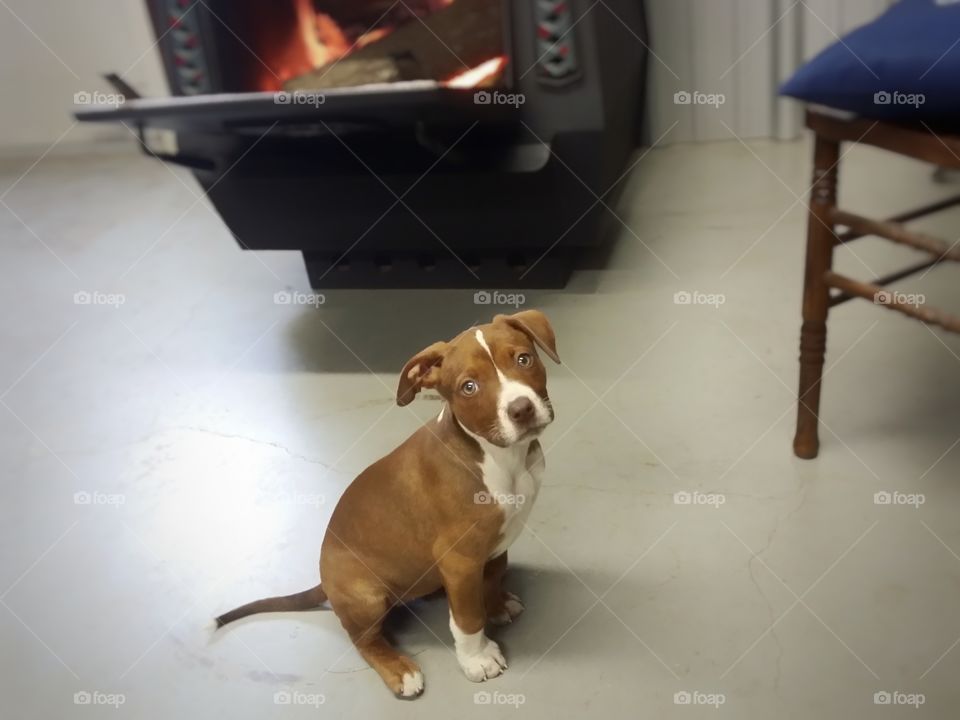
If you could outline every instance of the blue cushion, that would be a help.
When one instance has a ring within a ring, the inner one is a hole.
[[[854,112],[864,117],[894,121],[935,121],[960,120],[960,1],[956,0],[901,0],[873,22],[854,31],[826,49],[801,68],[781,88],[781,93],[806,101]]]

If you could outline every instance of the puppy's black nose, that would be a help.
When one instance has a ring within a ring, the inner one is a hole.
[[[507,413],[511,420],[519,425],[525,425],[531,423],[535,417],[535,409],[533,404],[529,398],[521,397],[510,402],[507,408]]]

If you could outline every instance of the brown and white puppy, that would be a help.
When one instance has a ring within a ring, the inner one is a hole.
[[[256,601],[216,618],[218,627],[256,612],[314,609],[327,599],[360,653],[399,697],[415,697],[423,691],[423,677],[418,664],[392,647],[380,632],[385,616],[393,606],[444,589],[450,604],[450,624],[458,660],[466,676],[475,683],[500,675],[507,666],[499,646],[484,634],[485,623],[508,623],[524,609],[518,598],[502,589],[508,546],[518,537],[538,492],[544,459],[537,437],[555,417],[546,386],[546,371],[536,348],[558,363],[554,332],[543,312],[528,310],[467,330],[448,342],[435,343],[408,360],[400,378],[396,401],[402,406],[410,403],[422,388],[435,389],[445,401],[439,416],[424,425],[395,450],[363,471],[347,488],[333,512],[321,549],[319,586],[295,595]]]

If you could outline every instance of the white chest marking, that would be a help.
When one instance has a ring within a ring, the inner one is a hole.
[[[534,452],[530,452],[530,442],[522,442],[503,449],[460,425],[462,429],[478,442],[483,452],[483,458],[480,464],[481,478],[487,492],[480,502],[497,505],[504,515],[498,542],[489,557],[493,558],[505,552],[521,533],[540,489],[545,462],[542,450],[538,447]]]
[[[493,499],[505,515],[499,542],[489,557],[495,557],[506,551],[520,535],[531,511],[541,485],[544,462],[542,451],[538,449],[528,457],[529,443],[521,443],[516,446],[506,449],[490,446],[501,453],[499,458],[484,446],[484,458],[481,468],[483,480]]]

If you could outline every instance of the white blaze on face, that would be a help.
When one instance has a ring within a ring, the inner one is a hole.
[[[498,391],[497,410],[501,436],[506,444],[514,444],[520,437],[521,431],[510,418],[507,412],[508,405],[517,398],[526,397],[531,401],[535,410],[537,425],[544,425],[550,422],[550,416],[549,411],[541,397],[528,385],[512,379],[507,378],[496,364],[489,346],[486,341],[482,331],[478,329],[475,334],[477,340],[487,353],[493,364],[500,382],[500,386]]]

